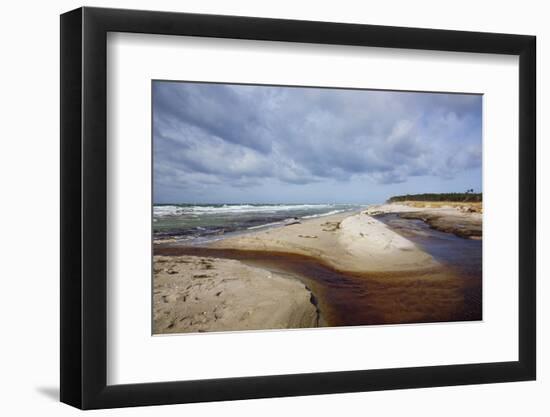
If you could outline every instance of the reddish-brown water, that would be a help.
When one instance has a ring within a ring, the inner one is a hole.
[[[481,291],[481,282],[464,276],[447,267],[421,272],[354,273],[336,270],[314,258],[286,253],[216,249],[204,247],[163,245],[155,247],[155,255],[188,255],[234,259],[252,266],[256,266],[299,279],[313,292],[315,302],[321,314],[321,326],[343,326],[474,320],[481,320],[481,297],[476,297]]]

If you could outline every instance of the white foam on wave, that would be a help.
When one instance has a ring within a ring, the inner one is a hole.
[[[153,216],[158,217],[176,215],[181,211],[182,207],[172,205],[168,205],[158,206],[155,205],[153,208]]]
[[[305,204],[287,205],[283,204],[279,205],[260,205],[243,204],[239,205],[205,206],[182,206],[170,205],[154,206],[154,217],[173,216],[191,214],[211,214],[266,213],[273,213],[283,211],[302,210],[321,209],[335,207],[331,204]]]
[[[336,214],[347,211],[343,209],[339,210],[334,210],[324,213],[310,215],[302,216],[303,219],[307,219],[323,217],[332,215]]]

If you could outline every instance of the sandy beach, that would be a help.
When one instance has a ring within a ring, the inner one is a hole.
[[[364,213],[371,215],[376,215],[393,213],[398,214],[401,218],[422,220],[434,229],[466,238],[479,239],[482,237],[482,207],[481,203],[422,202],[412,202],[395,203],[370,206]]]
[[[360,212],[353,214],[345,213],[308,220],[286,226],[216,241],[208,246],[216,248],[247,250],[256,250],[297,254],[313,257],[341,271],[363,272],[386,271],[384,272],[430,269],[437,265],[432,257],[373,217]]]
[[[237,260],[218,259],[207,257],[185,256],[155,256],[154,260],[153,321],[155,334],[169,333],[292,328],[316,327],[318,323],[318,312],[312,301],[312,294],[301,282],[274,274],[264,270],[247,266]]]
[[[155,256],[154,317],[154,333],[164,333],[293,328],[346,325],[448,321],[480,318],[480,281],[461,279],[420,247],[375,217],[382,214],[393,213],[429,222],[430,214],[451,227],[450,233],[468,223],[481,226],[481,214],[455,207],[414,207],[404,204],[387,204],[368,208],[359,212],[349,212],[293,222],[288,225],[265,229],[216,240],[200,247],[161,243],[156,245],[155,254],[168,256]]]

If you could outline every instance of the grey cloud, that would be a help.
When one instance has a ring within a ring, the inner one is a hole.
[[[345,181],[357,177],[363,177],[380,184],[402,183],[410,177],[427,175],[450,178],[465,170],[479,168],[481,164],[481,97],[472,95],[403,93],[378,91],[322,89],[163,82],[154,82],[153,94],[155,187],[196,187],[200,184],[223,184],[238,187],[261,185],[263,180],[273,180],[290,184],[305,184],[326,181]]]

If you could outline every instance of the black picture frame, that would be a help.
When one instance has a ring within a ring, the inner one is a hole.
[[[94,8],[83,7],[61,15],[61,355],[61,401],[82,409],[89,409],[290,396],[532,380],[536,378],[536,217],[536,38],[532,36],[288,20],[163,12]],[[500,54],[519,56],[519,302],[519,361],[351,371],[115,385],[107,386],[107,278],[106,274],[107,214],[107,180],[106,41],[108,32],[120,32],[345,45]]]

